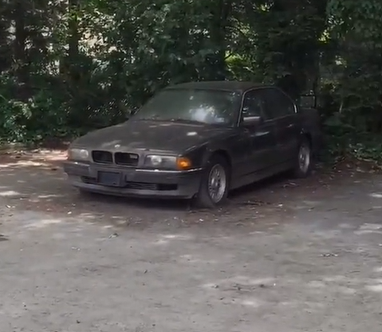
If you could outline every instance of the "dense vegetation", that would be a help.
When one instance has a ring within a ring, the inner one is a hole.
[[[127,114],[143,102],[158,89],[171,83],[193,80],[235,79],[273,82],[289,74],[296,83],[296,93],[313,92],[319,96],[318,102],[332,150],[336,152],[352,152],[361,157],[377,158],[382,150],[382,8],[381,0],[202,0],[81,0],[0,0],[0,139],[10,141],[37,141],[52,137],[67,137],[124,120]]]

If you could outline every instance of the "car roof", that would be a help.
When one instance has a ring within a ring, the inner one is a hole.
[[[263,84],[245,81],[202,81],[198,82],[192,82],[182,83],[170,86],[165,89],[201,89],[212,90],[233,91],[244,92],[247,90],[255,88],[267,87],[271,85],[267,85]]]

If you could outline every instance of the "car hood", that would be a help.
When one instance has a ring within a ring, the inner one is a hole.
[[[75,140],[72,145],[90,149],[102,149],[112,151],[120,150],[131,151],[137,150],[154,151],[162,151],[176,153],[181,153],[197,145],[207,142],[211,139],[220,135],[229,134],[233,130],[230,128],[224,128],[201,124],[189,124],[174,122],[166,122],[142,120],[131,120],[124,123],[91,132]]]

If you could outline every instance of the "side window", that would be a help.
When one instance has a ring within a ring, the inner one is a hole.
[[[260,116],[264,118],[266,121],[269,117],[267,115],[265,105],[265,99],[263,94],[261,90],[251,90],[253,91],[246,92],[244,97],[242,113],[242,117],[253,117]]]
[[[284,117],[290,115],[295,115],[295,106],[292,100],[289,98],[282,92],[277,89],[268,88],[270,89],[266,89],[266,94],[267,110],[272,114],[272,118],[277,118]]]

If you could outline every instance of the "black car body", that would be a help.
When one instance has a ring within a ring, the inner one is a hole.
[[[286,170],[293,169],[298,176],[307,176],[311,170],[313,158],[320,146],[321,138],[318,112],[313,109],[300,109],[290,97],[277,87],[261,85],[247,82],[217,81],[215,82],[191,82],[168,87],[157,94],[126,122],[89,133],[73,142],[68,150],[68,159],[64,165],[64,169],[73,185],[85,191],[116,195],[174,198],[191,198],[196,197],[202,206],[214,206],[223,202],[229,190],[243,186]],[[211,187],[220,192],[218,200],[212,197]],[[217,189],[224,181],[224,189]],[[212,173],[216,174],[216,180],[211,179]]]

